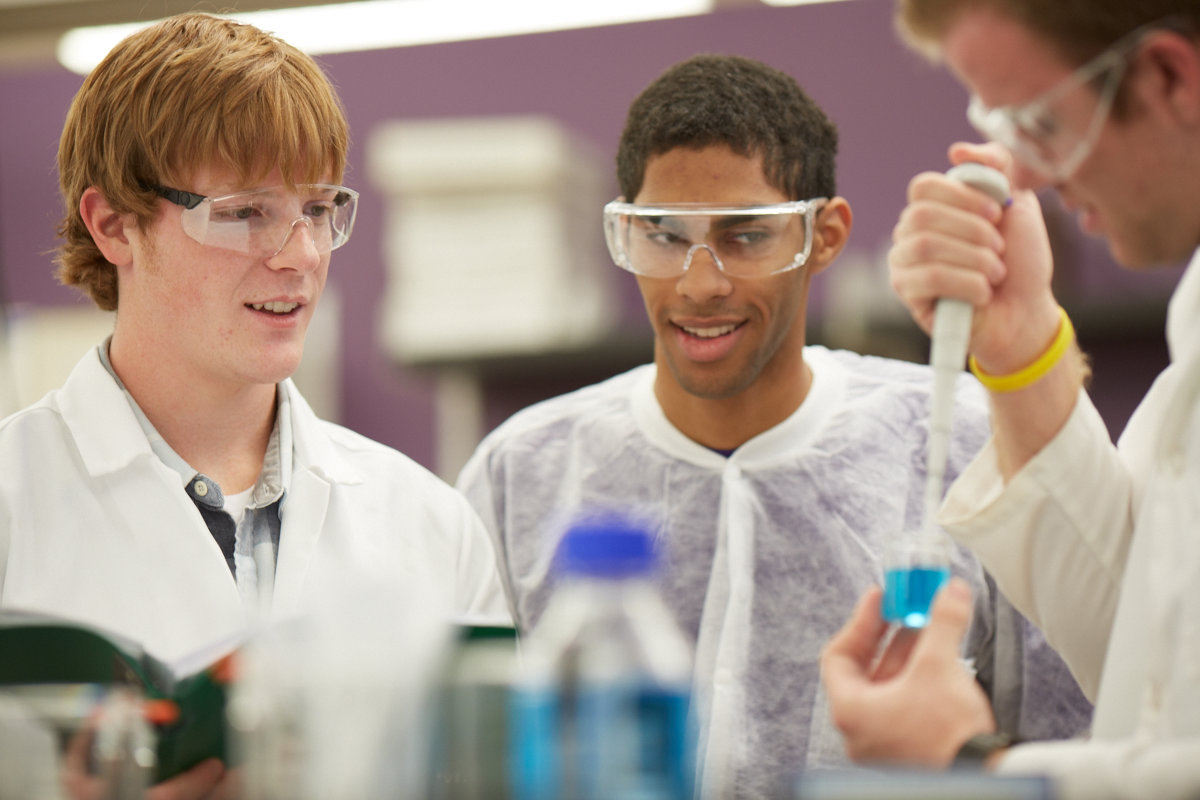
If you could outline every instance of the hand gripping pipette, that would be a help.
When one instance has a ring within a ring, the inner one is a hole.
[[[941,502],[952,424],[955,385],[964,368],[971,328],[973,308],[969,302],[944,297],[937,302],[932,334],[930,363],[935,381],[932,394],[923,527],[915,536],[900,534],[891,543],[885,558],[884,592],[882,612],[884,620],[908,627],[922,627],[927,622],[929,606],[936,592],[949,576],[949,541],[936,525],[936,514]],[[964,163],[950,169],[946,174],[988,195],[1001,204],[1006,204],[1010,196],[1009,181],[1000,171],[977,163]]]

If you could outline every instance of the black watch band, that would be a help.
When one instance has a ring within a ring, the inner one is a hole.
[[[953,764],[957,767],[980,769],[988,757],[997,751],[1018,744],[1017,738],[1003,732],[995,732],[975,735],[968,739],[961,747],[955,757]]]

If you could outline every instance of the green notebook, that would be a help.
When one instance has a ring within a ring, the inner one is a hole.
[[[213,647],[211,651],[189,658],[187,663],[199,666],[182,670],[148,654],[139,645],[123,637],[82,623],[43,615],[8,611],[0,613],[0,686],[35,684],[79,684],[124,685],[137,689],[148,699],[172,701],[178,713],[173,721],[154,723],[157,739],[156,784],[213,756],[227,761],[225,706],[229,678],[226,659],[236,648],[234,641]]]

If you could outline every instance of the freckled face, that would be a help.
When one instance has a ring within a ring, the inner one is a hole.
[[[136,243],[134,265],[121,273],[118,327],[137,328],[139,339],[148,343],[169,368],[184,370],[195,380],[235,385],[277,383],[293,373],[301,359],[306,331],[326,281],[330,255],[317,253],[307,227],[297,225],[283,250],[267,259],[201,244],[188,236],[180,226],[181,207],[162,200],[159,216]],[[210,197],[243,190],[232,171],[201,170],[182,189]],[[263,187],[283,183],[278,171],[265,178]],[[301,207],[297,197],[297,217]]]

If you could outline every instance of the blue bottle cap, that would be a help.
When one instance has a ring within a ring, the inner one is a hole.
[[[658,567],[658,555],[651,532],[635,523],[618,518],[602,517],[578,521],[570,527],[558,547],[556,565],[560,573],[598,577],[620,577],[652,573]]]

